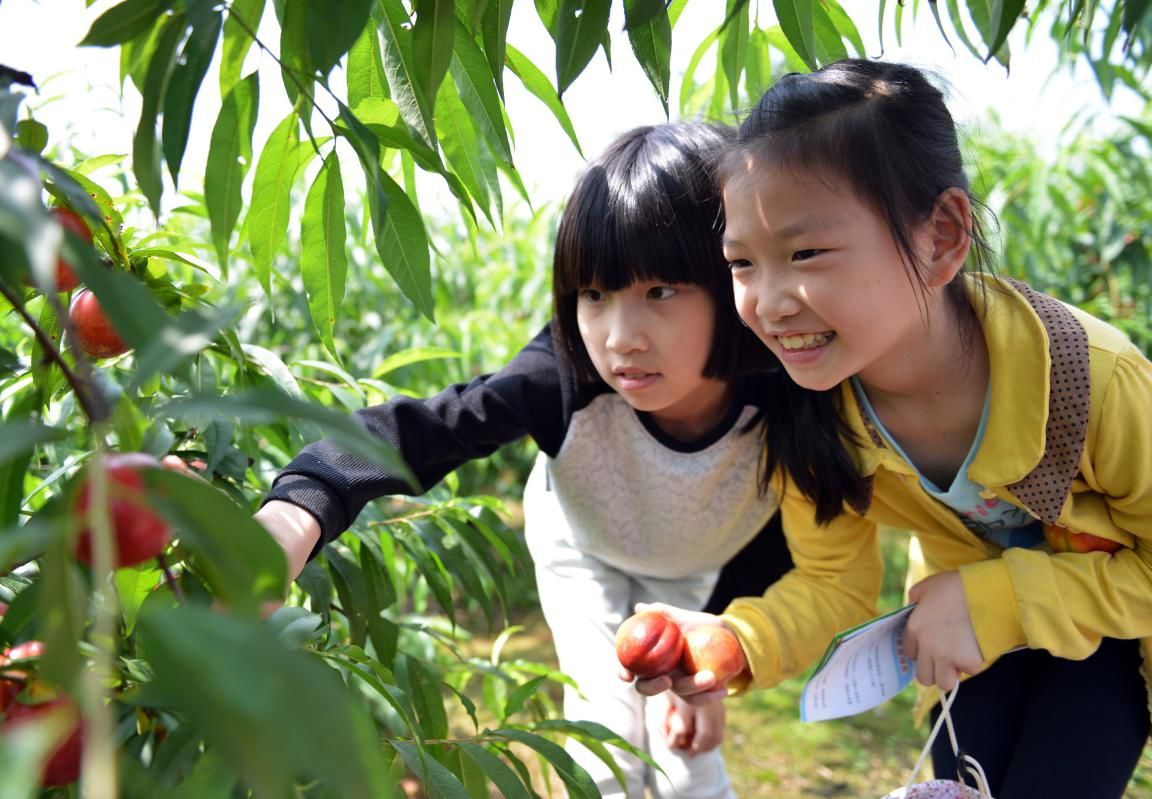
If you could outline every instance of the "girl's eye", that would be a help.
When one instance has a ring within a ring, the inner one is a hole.
[[[603,294],[601,291],[594,289],[584,289],[579,292],[579,299],[586,302],[593,303],[600,302],[603,298]]]
[[[748,260],[744,259],[734,259],[728,261],[728,267],[733,271],[750,267],[752,263]]]
[[[656,286],[648,289],[648,297],[651,299],[660,300],[667,299],[673,296],[677,292],[672,286]]]
[[[803,261],[808,260],[818,255],[823,252],[823,250],[817,249],[805,249],[803,250],[799,250],[794,253],[792,257],[792,261]]]

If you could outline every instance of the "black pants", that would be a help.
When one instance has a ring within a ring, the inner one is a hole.
[[[990,669],[963,682],[951,710],[961,750],[975,758],[983,767],[995,799],[1111,799],[1121,797],[1138,763],[1150,731],[1148,696],[1140,668],[1139,642],[1105,639],[1094,654],[1081,662],[1057,658],[1041,650],[1024,650],[1001,657]],[[932,746],[933,767],[938,778],[956,779],[956,762],[947,732],[942,729]],[[934,722],[940,713],[939,704],[932,712]]]

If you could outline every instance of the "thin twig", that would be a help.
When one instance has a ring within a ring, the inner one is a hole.
[[[166,583],[172,591],[180,604],[186,604],[186,599],[183,591],[178,579],[173,573],[163,552],[157,556],[157,561],[165,577]]]
[[[95,423],[103,420],[106,416],[90,394],[86,382],[77,375],[64,359],[58,346],[28,311],[17,295],[4,283],[0,281],[0,291],[30,328],[49,358],[59,366],[66,380],[71,386],[82,409],[91,422]]]
[[[286,65],[268,46],[263,43],[250,25],[240,16],[236,14],[230,3],[228,11],[230,19],[234,19],[260,50],[268,54],[281,69],[292,81],[300,93],[311,105],[313,110],[320,114],[330,127],[336,129],[336,124],[316,102],[314,98],[297,77],[297,73],[305,74],[294,68]],[[306,125],[305,130],[315,149],[319,155],[319,146],[311,132],[310,126]],[[318,82],[331,97],[339,102],[339,98],[322,82]],[[308,75],[309,79],[316,83],[315,76]]]

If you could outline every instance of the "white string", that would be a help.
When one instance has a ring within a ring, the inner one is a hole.
[[[971,775],[976,782],[981,797],[992,799],[986,776],[978,762],[970,756],[960,753],[958,741],[950,713],[950,709],[958,692],[959,680],[952,690],[943,695],[941,699],[941,711],[933,727],[926,743],[913,769],[909,780],[904,789],[905,796],[909,792],[931,752],[931,748],[942,726],[946,725],[952,749],[960,767]]]

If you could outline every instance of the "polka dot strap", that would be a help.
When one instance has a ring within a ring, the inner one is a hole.
[[[1054,524],[1060,513],[1072,482],[1079,470],[1079,460],[1085,441],[1089,415],[1090,379],[1087,335],[1082,325],[1062,303],[1016,280],[1008,279],[1009,283],[1027,300],[1040,319],[1048,335],[1050,356],[1049,413],[1046,425],[1045,451],[1039,463],[1021,480],[1008,486],[1013,495],[1046,524]],[[884,449],[885,443],[866,410],[855,385],[853,393],[865,428],[874,446]],[[852,510],[861,515],[866,514],[871,502],[873,476],[868,476],[865,495],[860,503],[851,503]]]
[[[1085,442],[1089,418],[1090,388],[1089,355],[1087,334],[1078,320],[1062,303],[1015,280],[1008,281],[1028,301],[1041,320],[1048,334],[1050,358],[1049,404],[1044,453],[1039,463],[1020,481],[1007,486],[1014,496],[1045,523],[1054,524],[1059,515],[1073,480],[1079,471],[1079,462]]]

